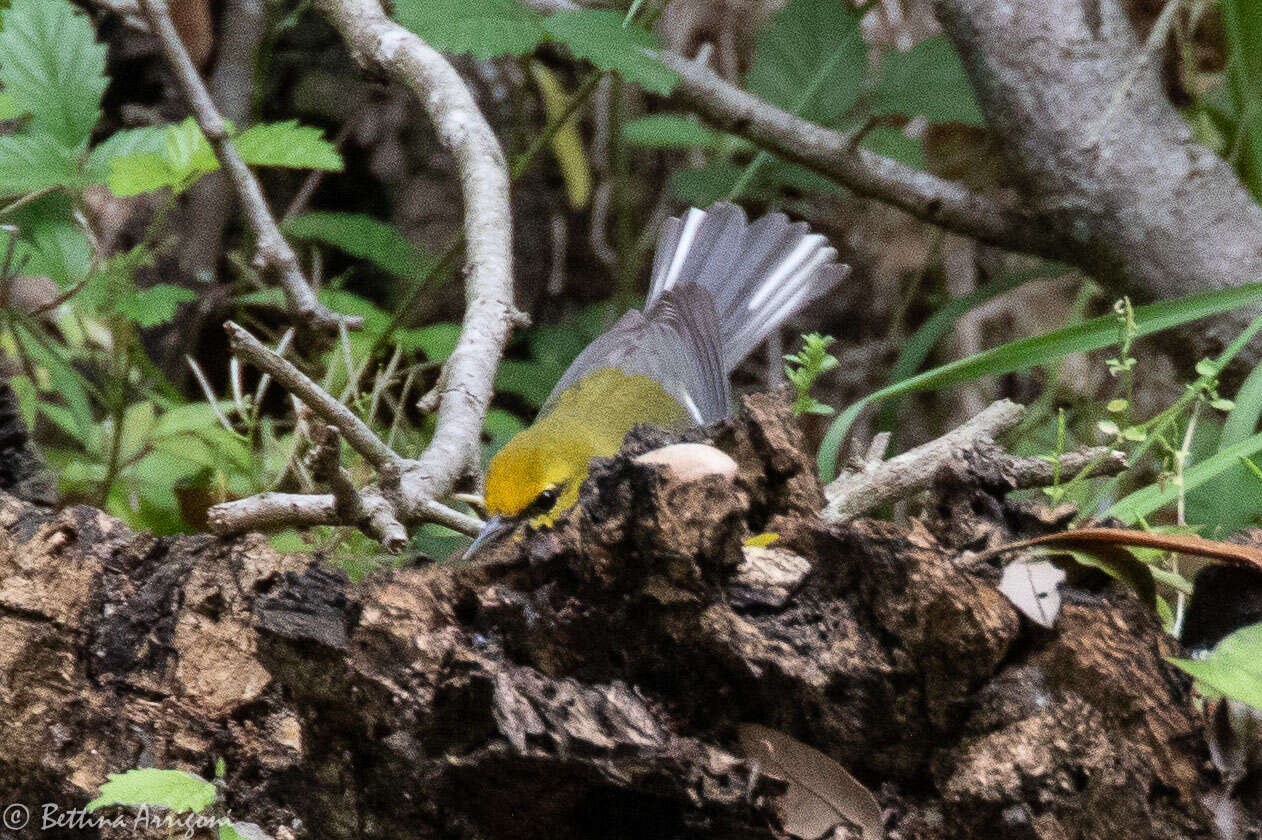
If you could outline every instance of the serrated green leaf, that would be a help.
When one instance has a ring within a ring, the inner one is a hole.
[[[150,136],[136,138],[136,150],[106,158],[103,152],[97,161],[98,167],[108,167],[107,184],[120,198],[169,187],[178,191],[185,189],[198,178],[220,168],[212,148],[193,120],[187,119],[181,123],[164,127],[161,146]],[[340,155],[319,129],[300,125],[295,120],[254,126],[234,137],[234,143],[246,165],[340,171],[344,165]]]
[[[873,109],[882,114],[901,114],[910,117],[922,115],[932,122],[958,122],[981,127],[984,121],[963,67],[954,48],[945,36],[940,35],[920,42],[908,52],[892,51],[881,60],[879,81],[873,93]]]
[[[335,146],[324,138],[324,132],[319,128],[301,125],[295,119],[281,122],[255,125],[234,137],[233,142],[241,156],[248,165],[256,166],[341,172],[344,167],[343,159]],[[204,149],[211,150],[207,142]]]
[[[545,19],[544,27],[552,38],[565,44],[576,57],[587,59],[601,69],[618,72],[623,79],[660,95],[668,94],[678,79],[677,75],[654,55],[662,46],[654,34],[634,23],[624,24],[624,15],[618,11],[581,9],[556,12]]]
[[[1262,710],[1262,624],[1255,624],[1235,631],[1220,641],[1207,659],[1199,660],[1168,658],[1169,662],[1189,674],[1200,682],[1225,695]]]
[[[433,267],[434,259],[417,246],[408,241],[392,226],[367,216],[356,214],[328,212],[311,212],[295,218],[286,223],[285,232],[298,239],[319,241],[340,249],[353,256],[370,261],[385,270],[405,279],[414,279],[425,275]]]
[[[710,148],[716,145],[721,135],[691,119],[675,115],[661,114],[645,117],[627,122],[622,129],[622,140],[629,145],[647,148]]]
[[[835,127],[855,104],[867,72],[867,52],[859,27],[859,16],[846,0],[791,0],[757,36],[754,62],[747,76],[747,87],[751,92],[776,105],[818,123]]]
[[[545,38],[542,16],[517,0],[395,0],[395,17],[398,22],[418,35],[429,45],[441,51],[453,53],[470,53],[482,59],[505,55],[527,55]]]
[[[79,176],[75,152],[54,139],[40,132],[0,136],[0,195],[13,196],[32,193],[61,186],[73,186],[78,182]]]
[[[106,46],[98,43],[89,18],[67,0],[17,0],[0,17],[0,81],[18,111],[31,114],[33,124],[65,146],[76,150],[84,147],[100,116],[100,102],[107,84],[105,73]]]
[[[149,288],[137,291],[116,301],[116,306],[118,311],[142,328],[149,328],[168,321],[174,317],[179,304],[196,299],[196,294],[189,289],[166,284],[158,284]]]
[[[177,812],[193,811],[200,812],[215,802],[216,790],[212,784],[184,771],[147,768],[133,770],[120,774],[109,774],[107,782],[101,786],[99,796],[85,807],[90,812],[111,805],[141,805],[162,806]]]

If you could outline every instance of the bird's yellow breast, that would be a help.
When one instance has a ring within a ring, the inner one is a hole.
[[[603,368],[593,372],[562,393],[531,426],[514,437],[492,458],[486,474],[485,498],[488,514],[509,517],[520,516],[529,510],[542,493],[554,487],[560,491],[555,503],[540,513],[530,512],[533,524],[549,524],[575,503],[592,458],[616,455],[626,434],[637,424],[683,428],[692,424],[687,412],[658,382],[646,376],[629,374],[615,368]]]

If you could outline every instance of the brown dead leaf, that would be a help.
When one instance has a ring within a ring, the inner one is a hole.
[[[870,791],[831,758],[779,731],[755,724],[741,724],[738,728],[740,741],[747,760],[755,763],[764,775],[787,783],[789,789],[776,801],[776,809],[785,831],[804,840],[815,840],[832,834],[834,828],[845,822],[859,827],[865,840],[878,840],[884,836],[881,808]]]
[[[1149,548],[1177,552],[1221,561],[1226,564],[1252,567],[1262,570],[1262,549],[1249,546],[1206,539],[1195,535],[1154,533],[1135,529],[1113,528],[1085,528],[1041,537],[999,547],[993,553],[1003,552],[1037,546],[1092,551],[1109,546]]]

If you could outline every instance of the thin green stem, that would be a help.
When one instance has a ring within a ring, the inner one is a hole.
[[[1193,403],[1230,362],[1239,354],[1262,329],[1262,315],[1252,320],[1230,345],[1215,359],[1211,361],[1212,368],[1187,387],[1182,395],[1172,404],[1146,424],[1148,434],[1130,456],[1131,470],[1137,465],[1152,445],[1160,439],[1166,431]],[[1123,473],[1104,484],[1075,520],[1075,524],[1082,522],[1095,511],[1103,500],[1114,493],[1122,477],[1128,473]]]

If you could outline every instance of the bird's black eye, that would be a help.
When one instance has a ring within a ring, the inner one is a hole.
[[[550,511],[560,496],[563,488],[561,484],[556,484],[549,487],[541,492],[530,504],[524,512],[524,515],[534,517]]]

